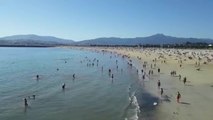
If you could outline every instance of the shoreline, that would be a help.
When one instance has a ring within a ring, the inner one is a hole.
[[[156,110],[153,114],[152,112],[151,115],[155,115],[154,119],[176,120],[178,119],[185,120],[183,119],[192,120],[198,120],[202,119],[209,120],[212,118],[211,109],[213,106],[210,101],[213,101],[213,96],[211,96],[213,81],[211,81],[213,69],[213,65],[212,60],[206,64],[203,63],[207,61],[205,53],[213,55],[212,50],[201,50],[193,51],[189,49],[177,49],[180,51],[188,53],[198,52],[204,52],[200,54],[203,58],[199,61],[200,63],[200,67],[194,65],[197,60],[196,56],[191,60],[188,55],[183,56],[174,56],[177,54],[173,53],[167,54],[172,51],[178,51],[175,49],[149,49],[151,48],[141,50],[136,48],[121,48],[93,47],[95,48],[89,47],[73,47],[76,48],[81,49],[98,51],[100,52],[104,50],[116,54],[128,56],[128,60],[131,60],[133,65],[138,69],[139,81],[145,90],[150,94],[159,99],[159,103],[155,106]],[[145,71],[147,74],[149,70],[153,70],[154,74],[148,77],[144,80],[140,79],[142,74],[141,75],[140,69],[144,69],[143,66],[144,62],[147,62],[147,66]],[[157,59],[156,64],[157,64],[155,68],[151,68],[150,65],[154,64],[152,59],[158,57],[159,53],[165,53],[162,59]],[[157,82],[158,78],[161,82],[161,86],[164,90],[164,93],[161,97],[159,93],[160,92],[157,88]],[[179,103],[176,102],[176,94],[179,90],[182,96]],[[178,74],[172,77],[169,72],[173,70]],[[185,75],[187,79],[186,85],[184,85],[182,80]],[[161,71],[158,75],[157,68],[161,68]],[[179,74],[182,76],[181,80],[177,79]],[[166,63],[162,63],[162,60],[166,60]],[[181,60],[181,68],[180,65],[179,60]],[[178,60],[177,57],[182,57]],[[200,71],[195,69],[200,68]],[[147,117],[152,116],[148,115]],[[205,113],[201,112],[205,111]]]

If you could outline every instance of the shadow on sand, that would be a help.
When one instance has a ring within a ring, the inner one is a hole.
[[[167,102],[171,102],[170,97],[167,95],[161,97],[164,98],[161,100]]]
[[[180,102],[180,104],[188,105],[192,105],[190,103],[186,102]]]

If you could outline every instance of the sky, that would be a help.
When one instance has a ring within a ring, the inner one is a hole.
[[[178,37],[213,38],[213,0],[0,0],[0,37],[21,34],[34,34],[48,36],[53,36],[61,38],[70,39],[77,41],[102,37],[120,37],[124,38],[141,37],[149,36],[154,34],[161,33],[167,35]]]

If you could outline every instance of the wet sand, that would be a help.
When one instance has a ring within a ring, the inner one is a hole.
[[[155,111],[150,115],[150,119],[169,120],[212,120],[213,116],[212,112],[213,106],[213,57],[213,50],[201,50],[179,49],[152,49],[148,48],[144,49],[134,48],[126,48],[118,47],[120,48],[104,47],[95,47],[93,48],[89,47],[79,49],[83,49],[88,49],[87,50],[111,52],[117,55],[124,56],[128,58],[129,64],[133,64],[138,70],[139,80],[142,87],[146,89],[148,93],[159,98],[155,107]],[[161,88],[163,88],[164,92],[162,96],[160,95],[160,91],[157,86],[157,82],[159,79],[161,82]],[[181,95],[180,103],[177,104],[176,97],[178,90]],[[171,71],[175,71],[177,75],[170,75]],[[146,71],[146,78],[142,80],[142,74],[143,76]],[[185,85],[183,82],[183,77],[187,78]],[[149,70],[153,70],[153,74],[148,74]],[[179,74],[181,75],[181,79],[178,78]],[[160,68],[160,73],[158,73],[158,68]],[[141,73],[142,68],[145,72]],[[146,68],[144,68],[144,64],[146,64]]]

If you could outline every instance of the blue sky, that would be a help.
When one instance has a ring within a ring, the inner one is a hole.
[[[152,35],[158,33],[162,33],[168,35],[180,37],[213,38],[213,0],[0,0],[0,37],[19,34],[33,34],[53,36],[69,39],[80,40],[90,39],[100,37],[142,37]]]

